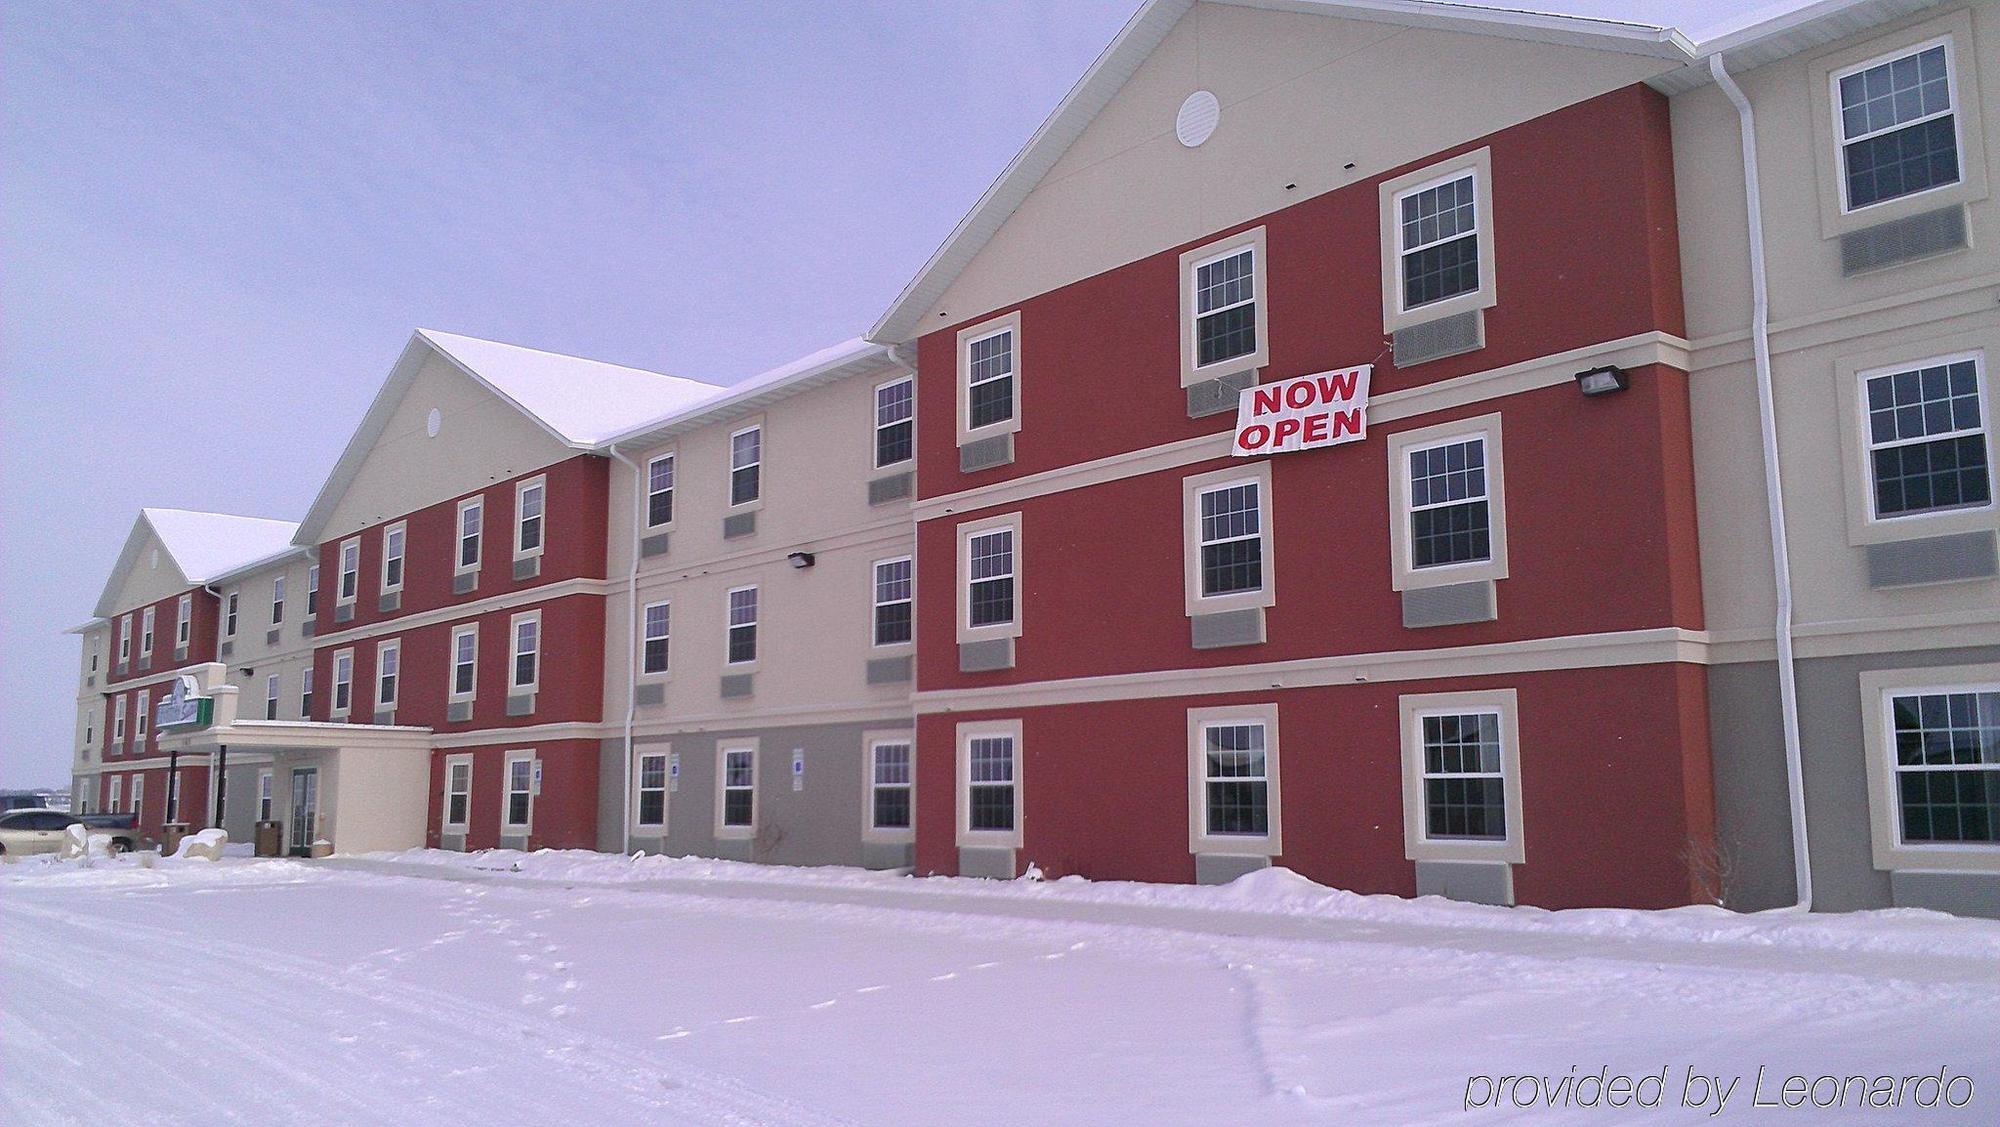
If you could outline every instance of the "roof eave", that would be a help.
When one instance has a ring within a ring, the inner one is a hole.
[[[604,440],[591,449],[607,453],[615,447],[648,446],[689,430],[749,414],[760,408],[809,389],[891,367],[890,348],[869,342],[863,347],[776,380],[729,392],[635,426]]]

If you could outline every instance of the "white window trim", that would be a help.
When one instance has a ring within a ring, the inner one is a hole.
[[[277,812],[273,768],[261,768],[257,774],[257,788],[254,798],[258,815],[257,821],[270,821]]]
[[[143,608],[141,614],[141,635],[140,650],[141,656],[150,658],[153,652],[156,635],[157,615],[156,608],[150,606]]]
[[[534,558],[543,555],[549,536],[549,492],[547,486],[546,475],[537,475],[517,483],[515,492],[513,558],[519,560]],[[533,548],[523,547],[525,527],[524,503],[527,493],[539,490],[541,499],[540,528],[538,543]]]
[[[1822,238],[1831,239],[1856,230],[1937,208],[1987,199],[1988,186],[1984,138],[1984,105],[1979,86],[1978,50],[1967,47],[1977,43],[1970,9],[1963,8],[1816,58],[1809,65],[1812,130]],[[1838,77],[1927,47],[1941,41],[1946,43],[1960,164],[1960,181],[1854,209],[1846,207],[1845,162],[1839,120]]]
[[[909,844],[914,842],[917,817],[917,768],[915,733],[911,729],[863,731],[864,767],[862,824],[862,839],[866,842],[884,844]],[[883,744],[904,744],[910,748],[910,795],[911,825],[908,829],[878,828],[874,825],[874,799],[877,786],[875,779],[875,749]]]
[[[455,627],[451,632],[447,656],[447,679],[448,700],[452,702],[469,701],[477,698],[479,631],[476,622]],[[459,638],[469,635],[472,639],[471,670],[471,687],[463,692],[458,691],[456,673],[459,664],[458,660]]]
[[[539,686],[539,676],[543,665],[545,646],[541,609],[537,609],[510,616],[508,648],[509,659],[507,681],[509,694],[535,693]],[[520,647],[520,626],[532,622],[535,645],[534,679],[524,685],[516,682],[518,662],[523,653]]]
[[[1187,709],[1189,848],[1192,854],[1271,857],[1282,853],[1282,828],[1278,707],[1277,703],[1218,707]],[[1267,785],[1267,833],[1263,835],[1211,834],[1207,831],[1206,755],[1205,732],[1210,727],[1258,723],[1263,727],[1265,738],[1265,777]]]
[[[725,457],[724,498],[726,511],[732,514],[756,511],[762,508],[769,484],[768,476],[764,472],[766,461],[764,455],[768,452],[769,434],[763,416],[758,416],[729,432],[724,451]],[[739,503],[734,501],[734,478],[736,470],[757,466],[757,495],[753,499]],[[735,465],[735,438],[755,430],[759,435],[757,460],[742,467]]]
[[[642,606],[638,624],[639,647],[634,657],[639,678],[662,682],[670,678],[674,667],[672,648],[673,625],[671,600],[656,600]],[[667,612],[667,632],[662,638],[666,643],[666,667],[654,672],[647,669],[647,649],[652,637],[648,632],[648,614],[654,608],[665,608]]]
[[[1882,517],[1875,516],[1874,487],[1865,385],[1869,377],[1962,359],[1976,360],[1981,419],[1985,435],[1990,489],[2000,496],[2000,439],[1996,435],[1992,373],[1986,357],[2000,352],[2000,331],[1985,329],[1930,340],[1930,347],[1944,350],[1918,358],[1909,350],[1879,351],[1835,361],[1836,392],[1844,424],[1841,445],[1844,474],[1848,544],[1855,546],[1985,530],[2000,530],[2000,503],[1993,500],[1982,506]]]
[[[1022,411],[1023,342],[1020,311],[1016,310],[961,330],[956,335],[956,419],[957,445],[962,446],[991,437],[1020,431]],[[987,339],[1003,332],[1012,332],[1012,413],[1008,419],[974,428],[970,424],[970,348],[973,343]]]
[[[106,813],[117,813],[124,812],[123,797],[123,776],[118,774],[110,776]]]
[[[760,740],[756,738],[742,738],[718,741],[716,746],[713,831],[717,840],[748,840],[755,837],[761,822],[761,779],[762,757],[760,753]],[[747,751],[751,753],[752,774],[751,793],[751,823],[747,826],[730,826],[724,824],[727,752]]]
[[[139,814],[143,819],[143,806],[145,777],[144,773],[134,773],[130,775],[129,812]]]
[[[1022,519],[1022,513],[1018,511],[961,524],[957,527],[956,614],[957,639],[961,644],[998,638],[1020,637],[1025,612]],[[972,626],[970,616],[970,541],[974,536],[1004,528],[1013,531],[1014,612],[1011,622]]]
[[[328,716],[332,718],[344,718],[351,715],[354,701],[353,678],[355,670],[353,648],[334,651],[330,667],[329,690],[328,702],[329,706]],[[342,681],[341,671],[343,660],[347,669],[347,703],[344,707],[340,702]]]
[[[112,719],[112,744],[122,750],[129,747],[128,734],[128,719],[130,708],[130,698],[126,696],[118,696],[113,700]]]
[[[1477,691],[1403,695],[1398,698],[1401,731],[1405,856],[1411,860],[1469,861],[1523,863],[1524,847],[1517,692],[1511,688]],[[1427,716],[1472,713],[1497,712],[1500,718],[1503,784],[1507,829],[1506,837],[1501,841],[1435,840],[1428,837],[1424,787],[1424,753],[1421,720]]]
[[[1025,807],[1023,785],[1024,749],[1022,737],[1022,722],[1016,719],[960,723],[956,731],[956,788],[955,797],[956,843],[961,848],[1020,848],[1022,844]],[[973,830],[969,828],[970,801],[969,794],[970,741],[984,737],[1010,737],[1013,741],[1014,826],[1011,831]]]
[[[1497,303],[1490,147],[1482,147],[1381,183],[1379,191],[1384,332],[1393,332],[1470,311],[1488,308]],[[1400,201],[1405,197],[1462,177],[1469,171],[1474,175],[1475,217],[1480,285],[1476,290],[1408,309],[1403,306],[1403,294]]]
[[[760,586],[755,583],[730,588],[725,592],[724,611],[723,663],[726,671],[733,672],[743,672],[756,670],[763,652],[763,639],[761,633],[761,618],[764,605]],[[747,661],[738,662],[730,660],[730,645],[732,633],[736,625],[748,625],[752,627],[755,641],[756,656]],[[756,592],[755,613],[750,623],[732,625],[732,596],[743,591]]]
[[[361,560],[361,544],[359,536],[342,542],[337,549],[336,606],[350,605],[357,602],[360,590],[359,579]],[[354,577],[353,594],[348,594],[346,579],[349,574],[348,559],[351,550],[354,564],[351,573]]]
[[[504,753],[501,781],[500,825],[502,834],[508,836],[532,836],[537,795],[535,791],[534,775],[537,753],[534,749],[514,749]],[[530,763],[527,796],[527,819],[523,822],[510,821],[513,767],[518,762]]]
[[[307,568],[306,595],[306,614],[310,617],[316,617],[318,608],[318,598],[320,587],[320,564],[314,563]]]
[[[873,424],[870,434],[871,444],[869,456],[871,466],[875,471],[914,463],[916,456],[916,389],[914,376],[901,376],[876,384],[871,394],[870,407]],[[883,391],[901,384],[909,384],[910,390],[911,417],[907,420],[911,429],[911,454],[905,458],[891,463],[880,463],[879,458],[881,432],[888,426],[899,424],[883,424],[880,420],[880,396]]]
[[[1390,434],[1387,440],[1390,494],[1390,547],[1392,555],[1392,589],[1401,591],[1507,578],[1509,571],[1506,528],[1505,481],[1501,416],[1498,412]],[[1489,559],[1419,569],[1412,567],[1411,502],[1408,456],[1413,452],[1476,437],[1485,439],[1486,486],[1489,511]]]
[[[443,775],[441,784],[440,831],[463,833],[468,830],[471,816],[476,770],[475,765],[475,756],[469,753],[447,755],[443,762]],[[463,765],[467,769],[465,797],[465,821],[451,822],[452,772],[456,765]]]
[[[1274,536],[1272,515],[1273,505],[1270,461],[1265,460],[1187,477],[1182,480],[1184,547],[1184,609],[1188,617],[1275,606]],[[1210,490],[1254,483],[1259,489],[1259,538],[1261,546],[1261,587],[1255,590],[1208,596],[1202,594],[1201,496]]]
[[[1243,371],[1262,368],[1269,364],[1269,341],[1268,322],[1269,300],[1266,227],[1259,226],[1184,252],[1179,257],[1180,285],[1180,381],[1183,388]],[[1201,366],[1196,363],[1198,344],[1198,288],[1195,282],[1199,268],[1236,255],[1246,249],[1251,250],[1257,348],[1251,353]]]
[[[398,521],[385,527],[382,536],[383,549],[380,570],[380,593],[387,594],[401,592],[408,574],[408,551],[409,547],[407,521]],[[389,564],[393,558],[402,560],[401,573],[394,583],[390,582]],[[392,557],[389,548],[392,535],[401,535],[401,543],[396,555]]]
[[[2000,845],[1928,843],[1904,843],[1901,837],[1900,803],[1896,788],[1894,717],[1888,701],[1893,696],[1951,692],[2000,691],[2000,663],[1867,671],[1859,675],[1870,819],[1873,868],[1886,871],[1938,871],[2000,873]]]
[[[645,529],[650,532],[670,530],[675,528],[679,513],[679,468],[676,448],[667,450],[649,457],[644,464],[644,476],[641,487],[645,500]],[[672,495],[672,516],[665,522],[653,523],[651,519],[651,501],[656,492],[652,487],[652,473],[654,465],[663,461],[672,463],[674,483],[663,491]]]
[[[451,555],[454,567],[454,575],[475,574],[481,569],[486,556],[485,547],[488,537],[487,523],[485,519],[483,496],[476,496],[459,501],[456,510]],[[469,564],[463,562],[463,549],[466,536],[466,514],[474,509],[478,511],[480,525],[475,559]]]
[[[1930,196],[1956,187],[1965,179],[1963,111],[1958,89],[1959,63],[1953,37],[1948,32],[1883,52],[1862,61],[1830,70],[1827,75],[1832,134],[1835,146],[1836,177],[1842,215],[1852,215],[1902,200]],[[1918,55],[1938,45],[1945,48],[1949,107],[1945,112],[1953,116],[1956,149],[1961,163],[1960,180],[1855,208],[1848,199],[1845,154],[1847,146],[1887,132],[1894,132],[1937,118],[1942,114],[1930,114],[1852,139],[1846,138],[1839,87],[1845,77],[1901,58]]]
[[[221,607],[220,622],[223,640],[232,640],[237,636],[240,620],[241,609],[240,604],[240,588],[233,588],[224,594]]]
[[[271,624],[274,628],[282,625],[287,597],[287,576],[282,572],[272,576],[272,595],[270,603],[270,612]]]
[[[868,633],[871,651],[879,653],[899,654],[914,648],[916,621],[914,614],[916,578],[913,555],[902,555],[871,561],[868,573],[869,583],[869,620]],[[911,609],[911,638],[905,642],[877,642],[877,615],[881,607],[894,604],[879,602],[879,582],[878,569],[885,564],[906,563],[910,568],[910,582],[911,592],[908,600],[898,600],[894,602],[907,602]],[[1017,615],[1018,619],[1018,593],[1017,589]]]
[[[276,719],[282,697],[281,675],[277,673],[267,674],[266,681],[266,719]]]
[[[657,744],[638,749],[634,753],[631,783],[631,808],[629,817],[630,837],[665,838],[671,820],[672,790],[671,759],[671,744]],[[656,825],[647,825],[640,821],[641,797],[641,782],[644,776],[644,764],[648,758],[657,758],[661,763],[662,779],[660,790],[662,795],[661,822]]]
[[[374,672],[374,705],[376,711],[394,711],[400,700],[400,691],[403,677],[400,658],[400,638],[379,642],[376,649],[376,662]],[[396,657],[395,685],[394,694],[385,700],[382,694],[383,670],[387,657],[392,654]]]
[[[191,640],[192,620],[192,594],[185,594],[180,596],[177,602],[176,619],[176,649],[184,649],[189,646]]]
[[[143,753],[149,732],[149,716],[151,705],[151,690],[140,690],[136,695],[134,702],[134,733],[136,741]]]

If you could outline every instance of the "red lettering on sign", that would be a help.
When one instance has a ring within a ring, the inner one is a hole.
[[[1362,434],[1362,409],[1357,407],[1333,413],[1333,427],[1332,436],[1337,438],[1345,434]]]
[[[1327,438],[1329,416],[1325,412],[1307,416],[1304,422],[1304,430],[1303,437],[1306,442],[1321,442]]]
[[[1329,373],[1318,378],[1319,393],[1323,401],[1328,403],[1353,397],[1357,387],[1358,372],[1350,370],[1343,372]]]
[[[1282,406],[1282,399],[1278,387],[1259,387],[1254,394],[1253,415],[1261,415],[1279,411]]]
[[[1300,420],[1293,418],[1285,418],[1277,421],[1273,428],[1273,439],[1275,443],[1281,444],[1299,433],[1301,426]]]
[[[1270,429],[1268,425],[1261,423],[1252,423],[1242,429],[1238,436],[1238,445],[1245,450],[1256,450],[1268,443],[1270,439]]]

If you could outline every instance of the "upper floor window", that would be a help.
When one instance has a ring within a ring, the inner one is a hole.
[[[1968,354],[1862,375],[1868,463],[1875,517],[1886,518],[1986,506],[1993,500],[1982,401],[1980,356]]]
[[[642,672],[646,674],[665,674],[669,668],[670,603],[662,602],[645,606],[643,614],[642,654]]]
[[[302,718],[310,719],[313,711],[315,676],[314,670],[310,665],[302,670],[301,679],[300,704],[300,714]]]
[[[141,690],[136,697],[134,708],[135,737],[142,749],[148,734],[151,697],[149,690]]]
[[[399,591],[404,583],[407,534],[407,525],[402,521],[387,527],[383,534],[383,550],[381,588],[384,593]]]
[[[383,710],[394,709],[399,698],[400,640],[389,640],[377,645],[377,676],[376,707]]]
[[[121,667],[128,663],[131,657],[132,633],[132,622],[130,614],[122,617],[118,620],[118,661]]]
[[[675,454],[669,453],[651,459],[647,466],[647,525],[653,528],[663,527],[672,523],[674,516],[674,498]]]
[[[190,643],[192,622],[192,595],[181,595],[178,601],[176,615],[176,646],[183,649]]]
[[[332,686],[331,715],[344,716],[350,712],[352,700],[353,654],[350,650],[335,653],[332,666]]]
[[[307,575],[305,614],[310,617],[316,615],[317,611],[320,582],[320,567],[316,564],[308,566]]]
[[[754,586],[731,589],[727,594],[727,663],[741,664],[755,661],[757,656],[758,588]]]
[[[113,699],[112,710],[112,728],[111,737],[113,745],[124,746],[127,741],[127,716],[130,705],[128,697],[119,697]]]
[[[541,617],[539,611],[513,617],[512,623],[511,686],[515,689],[533,690],[538,684]]]
[[[284,620],[286,593],[286,577],[281,574],[273,577],[271,603],[271,625],[276,626],[281,625]]]
[[[459,503],[457,522],[457,545],[455,570],[461,573],[478,569],[480,563],[483,516],[483,502],[477,498]]]
[[[544,541],[546,486],[545,479],[537,478],[517,485],[515,554],[517,558],[541,554]]]
[[[1402,305],[1407,311],[1479,289],[1479,252],[1475,201],[1476,179],[1469,171],[1410,191],[1398,196],[1398,252],[1402,282]]]
[[[476,691],[477,625],[470,625],[455,629],[452,636],[452,654],[450,696],[455,699],[464,699],[472,697]]]
[[[341,544],[339,549],[337,603],[344,604],[354,602],[358,595],[358,579],[360,556],[360,540],[352,539]]]
[[[1845,209],[1851,211],[1960,181],[1959,139],[1949,38],[1937,40],[1888,58],[1878,58],[1832,75]]]
[[[140,651],[142,655],[150,656],[153,650],[154,644],[156,617],[156,609],[150,606],[143,609],[141,617],[141,642]]]
[[[906,461],[913,457],[914,381],[908,377],[877,386],[875,390],[875,467],[880,468]]]
[[[1419,569],[1490,559],[1490,516],[1487,497],[1484,437],[1475,435],[1420,447],[1407,452],[1411,567]]]
[[[753,426],[733,433],[730,438],[730,502],[732,506],[747,504],[758,500],[761,495],[761,426]]]
[[[1261,498],[1261,483],[1253,480],[1233,482],[1201,490],[1198,495],[1201,563],[1201,596],[1207,598],[1261,590],[1263,582]]]
[[[238,631],[239,617],[240,591],[231,590],[225,597],[225,604],[223,622],[223,635],[225,639],[234,638]]]
[[[873,640],[876,647],[910,642],[912,637],[913,579],[913,560],[909,557],[875,562],[873,590]]]
[[[280,674],[269,674],[266,680],[266,695],[265,720],[276,720],[278,716],[281,687]]]
[[[1257,352],[1255,247],[1242,247],[1194,265],[1195,367],[1202,368]]]
[[[967,429],[977,429],[1009,421],[1014,417],[1014,380],[1016,364],[1016,329],[1010,326],[969,341],[966,346],[967,386]]]
[[[1010,526],[971,534],[966,540],[968,557],[967,622],[972,628],[1013,623],[1015,616],[1015,531]]]

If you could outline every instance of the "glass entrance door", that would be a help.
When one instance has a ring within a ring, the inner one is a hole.
[[[303,768],[292,771],[292,791],[289,851],[296,856],[308,856],[314,839],[317,808],[317,768]]]

